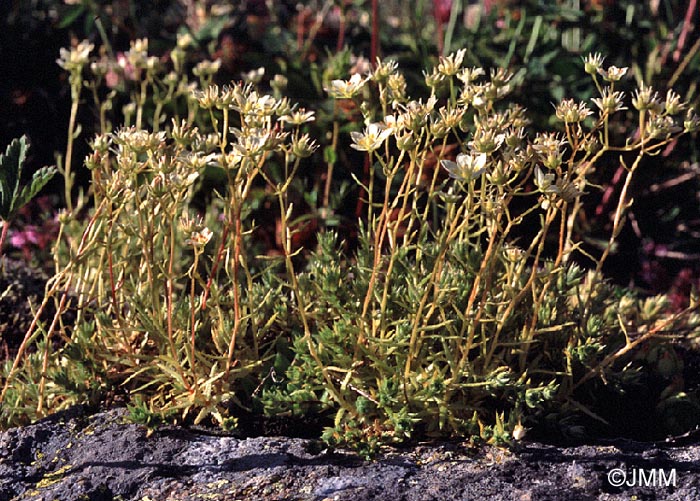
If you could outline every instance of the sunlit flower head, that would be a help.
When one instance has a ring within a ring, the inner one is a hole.
[[[599,52],[594,54],[590,54],[583,59],[584,65],[584,70],[587,74],[594,75],[598,73],[602,66],[604,58]]]
[[[435,89],[441,85],[445,80],[445,75],[437,70],[437,67],[430,73],[426,73],[428,72],[423,71],[424,78],[426,85],[432,89]]]
[[[603,68],[598,68],[597,72],[602,76],[604,80],[612,82],[618,81],[627,74],[628,68],[626,67],[620,68],[612,65],[606,70],[601,69]]]
[[[186,49],[194,43],[194,39],[190,33],[181,33],[177,35],[177,47],[181,49]]]
[[[375,81],[379,83],[386,83],[391,75],[395,74],[398,68],[398,64],[396,61],[387,59],[388,60],[382,61],[377,57],[376,66],[370,73],[370,78]]]
[[[318,147],[317,143],[313,140],[311,140],[308,134],[304,134],[292,141],[292,153],[296,156],[300,158],[305,158],[311,156],[315,152]]]
[[[616,111],[626,109],[623,104],[624,93],[619,91],[611,92],[609,88],[605,87],[600,98],[593,98],[592,100],[601,111],[601,112],[610,114]]]
[[[238,142],[231,147],[244,157],[255,157],[270,149],[270,142],[272,138],[272,132],[264,129],[252,129],[248,128],[245,133],[237,129],[231,129],[238,137]]]
[[[437,67],[437,71],[441,74],[445,76],[453,76],[457,74],[461,68],[466,53],[466,49],[461,49],[456,52],[445,57],[441,57],[439,63]]]
[[[686,103],[682,102],[679,95],[670,88],[667,92],[664,107],[667,114],[673,115],[678,113],[686,108]]]
[[[475,133],[472,141],[469,142],[469,146],[478,153],[490,154],[498,150],[503,143],[506,137],[504,133],[497,132],[492,129],[478,129]]]
[[[147,151],[156,151],[166,139],[166,132],[151,133],[147,131],[131,127],[120,129],[117,133],[112,136],[115,143],[137,154],[145,153]]]
[[[60,57],[56,61],[59,66],[65,70],[71,72],[75,71],[78,72],[89,62],[89,57],[90,53],[94,48],[94,44],[89,43],[86,39],[75,47],[68,50],[64,48],[60,48],[59,51]]]
[[[111,145],[112,139],[109,134],[98,134],[90,143],[91,149],[99,153],[103,154],[107,153]]]
[[[280,122],[287,123],[294,126],[298,126],[308,122],[313,122],[315,119],[314,114],[316,113],[313,111],[307,111],[303,108],[296,109],[298,110],[293,110],[289,113],[281,116],[279,119]]]
[[[456,157],[456,162],[449,160],[441,160],[441,165],[448,173],[451,178],[463,181],[471,181],[479,177],[485,172],[485,168],[487,157],[486,153],[472,154],[467,154],[461,153]]]
[[[131,42],[129,51],[126,52],[125,57],[128,62],[133,68],[138,69],[142,68],[146,65],[146,61],[148,56],[148,41],[147,37],[142,39],[137,39]]]
[[[324,88],[330,97],[342,99],[350,99],[357,95],[368,79],[363,79],[361,75],[356,73],[348,80],[332,80],[329,87]]]
[[[503,68],[498,68],[496,69],[492,69],[490,73],[491,83],[494,86],[498,88],[505,87],[509,83],[514,74]]]
[[[382,125],[393,134],[397,133],[406,128],[407,124],[407,118],[405,114],[397,115],[389,115],[385,116]]]
[[[481,76],[485,75],[485,71],[481,68],[472,67],[474,68],[464,68],[457,74],[457,78],[465,85],[469,85],[479,78]]]
[[[405,107],[406,111],[399,116],[399,120],[403,122],[404,126],[414,132],[419,132],[422,127],[426,124],[438,100],[432,95],[424,104],[422,100],[408,102]]]
[[[286,76],[279,74],[275,74],[273,78],[270,82],[270,86],[276,91],[281,92],[287,88],[288,83],[288,79]]]
[[[634,108],[640,111],[653,110],[658,110],[661,105],[658,99],[658,93],[654,91],[650,86],[643,85],[636,90],[632,98],[632,104]]]
[[[382,146],[391,133],[391,130],[386,128],[380,124],[376,123],[373,123],[366,127],[363,133],[353,131],[350,133],[354,144],[350,146],[359,151],[365,151],[370,152],[374,151]]]
[[[210,241],[214,233],[206,227],[201,216],[197,216],[193,218],[187,215],[180,218],[180,224],[182,231],[190,236],[185,241],[185,245],[191,246],[197,248],[202,248]]]
[[[650,138],[665,138],[672,134],[679,132],[683,129],[677,125],[671,116],[652,115],[652,116],[647,125],[646,132]]]
[[[555,114],[557,118],[567,123],[577,123],[582,121],[593,113],[584,103],[577,103],[572,99],[564,99],[556,108]]]
[[[389,76],[387,83],[391,99],[401,101],[405,100],[406,96],[406,92],[407,84],[404,75],[399,73],[396,73]]]
[[[545,193],[556,193],[555,182],[555,174],[551,172],[546,173],[539,168],[540,167],[535,167],[535,177],[534,182],[540,192]]]
[[[213,61],[209,61],[205,60],[198,63],[192,71],[195,76],[202,77],[210,77],[216,74],[219,70],[221,66],[221,59],[217,59]]]
[[[448,109],[442,106],[438,111],[438,117],[435,119],[438,121],[448,129],[454,129],[458,128],[461,122],[465,112],[465,108],[457,107]]]
[[[260,83],[265,73],[265,67],[259,67],[259,68],[246,72],[241,73],[241,76],[244,82],[256,85]]]
[[[197,232],[192,232],[189,239],[188,238],[185,242],[186,245],[191,245],[194,247],[204,247],[211,239],[214,233],[206,227],[201,230]]]
[[[220,102],[220,94],[218,85],[210,85],[206,90],[200,91],[195,91],[193,94],[194,98],[198,101],[200,107],[204,109],[210,109],[219,106]]]
[[[684,122],[683,121],[684,132],[689,133],[695,132],[700,130],[700,118],[694,111],[689,109],[686,114]]]
[[[396,138],[397,147],[403,151],[411,150],[415,147],[417,143],[415,135],[410,131],[406,131],[397,135]]]

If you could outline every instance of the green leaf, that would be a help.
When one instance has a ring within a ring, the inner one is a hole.
[[[324,161],[329,164],[335,164],[337,161],[337,155],[335,150],[332,146],[328,146],[324,148]]]
[[[71,25],[80,15],[84,13],[85,9],[85,5],[81,3],[81,4],[75,6],[69,10],[62,16],[63,18],[60,22],[58,26],[60,29],[64,29]]]
[[[49,182],[56,172],[56,168],[45,166],[36,171],[33,176],[31,183],[23,188],[19,196],[13,201],[12,212],[14,213],[38,194],[45,185]]]
[[[23,164],[26,158],[27,144],[26,136],[22,136],[21,138],[13,140],[7,148],[5,154],[0,156],[0,217],[7,221],[12,217],[13,213],[14,199],[17,197]]]
[[[93,15],[89,15],[85,16],[83,23],[83,27],[84,33],[89,33],[93,32],[93,27],[94,29],[96,19],[98,19],[98,17],[94,16],[94,13]]]

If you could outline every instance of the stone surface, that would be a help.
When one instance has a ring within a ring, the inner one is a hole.
[[[525,441],[512,453],[491,447],[470,450],[455,442],[425,443],[402,449],[388,449],[375,461],[369,462],[343,451],[328,452],[317,440],[278,437],[237,438],[166,426],[149,435],[144,427],[127,422],[125,409],[114,409],[91,415],[79,406],[26,427],[12,429],[0,434],[0,500],[141,500],[146,501],[207,500],[480,500],[637,499],[682,500],[700,499],[700,445],[671,446],[624,441],[567,448]],[[629,484],[655,481],[655,485],[613,487],[607,477],[613,468],[622,468]],[[669,479],[676,485],[665,485]]]

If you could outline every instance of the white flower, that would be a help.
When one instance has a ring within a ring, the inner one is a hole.
[[[667,114],[673,115],[685,109],[686,103],[682,102],[679,95],[670,88],[667,92],[666,98],[664,106]]]
[[[398,68],[398,63],[393,60],[388,60],[382,61],[377,57],[376,65],[375,69],[370,72],[370,78],[378,82],[386,82],[390,76],[396,72]]]
[[[583,103],[577,103],[572,99],[564,99],[555,109],[556,117],[565,122],[566,123],[577,123],[582,121],[592,113],[590,109]]]
[[[222,64],[220,58],[213,61],[209,61],[205,60],[198,63],[192,71],[195,76],[199,76],[206,77],[215,75],[219,70]]]
[[[461,68],[466,53],[466,49],[460,49],[455,53],[448,55],[450,56],[440,58],[440,61],[437,67],[437,71],[443,75],[448,76],[453,76],[457,74]]]
[[[303,108],[299,108],[301,109],[291,111],[290,113],[282,116],[278,119],[281,122],[286,122],[292,125],[300,125],[304,123],[311,122],[315,121],[314,111],[307,111]]]
[[[318,147],[315,141],[311,140],[308,134],[305,134],[293,141],[292,146],[292,153],[298,157],[302,158],[306,158],[313,154]]]
[[[505,140],[505,134],[499,133],[492,129],[480,129],[475,132],[473,139],[468,144],[471,148],[480,153],[490,154],[498,150]]]
[[[259,84],[263,77],[265,72],[265,67],[260,67],[252,71],[247,72],[243,72],[241,75],[244,82],[249,83],[255,85]]]
[[[69,50],[62,48],[59,49],[60,58],[56,60],[57,64],[67,71],[81,71],[83,67],[89,60],[89,55],[95,46],[89,43],[86,39],[78,44],[78,46]]]
[[[610,92],[610,87],[604,88],[600,98],[593,98],[592,100],[601,111],[601,112],[610,114],[620,110],[626,109],[623,104],[624,93],[618,91]]]
[[[375,150],[382,146],[382,145],[392,132],[391,130],[378,123],[372,123],[361,133],[354,131],[350,133],[354,143],[350,146],[359,151],[366,151],[370,152]]]
[[[473,83],[479,77],[485,75],[485,71],[481,68],[472,67],[474,68],[467,68],[463,69],[457,74],[457,78],[465,85],[469,85]]]
[[[367,79],[362,79],[361,75],[357,73],[351,76],[350,80],[332,80],[330,87],[325,88],[330,97],[336,98],[347,99],[354,97],[366,83]]]
[[[628,69],[627,67],[619,68],[611,64],[607,71],[600,68],[597,69],[598,73],[603,76],[604,80],[613,82],[618,81],[627,73]]]
[[[271,137],[271,132],[264,129],[250,129],[244,134],[236,129],[231,129],[238,137],[238,143],[233,143],[232,148],[243,157],[254,157],[261,154],[266,150],[269,149]]]
[[[457,157],[455,162],[448,160],[441,160],[442,167],[446,170],[451,178],[463,181],[471,181],[479,177],[485,172],[485,168],[487,156],[484,152],[476,155],[460,153]]]
[[[214,233],[206,227],[198,231],[191,232],[190,237],[185,240],[185,245],[190,245],[194,247],[204,247],[211,239]]]
[[[555,173],[546,173],[541,170],[538,165],[535,168],[535,184],[540,192],[548,194],[549,193],[558,193],[558,189],[555,184]]]
[[[596,53],[594,54],[589,54],[587,57],[583,58],[584,66],[584,71],[588,74],[593,75],[600,70],[604,59],[600,53]]]

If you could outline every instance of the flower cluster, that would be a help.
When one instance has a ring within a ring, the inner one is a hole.
[[[341,99],[350,99],[358,95],[360,91],[368,80],[365,78],[363,79],[361,75],[356,73],[348,80],[331,80],[330,87],[324,88],[330,97]]]
[[[89,62],[89,57],[90,53],[94,48],[94,44],[92,44],[87,41],[82,41],[75,47],[69,50],[62,48],[59,49],[60,57],[56,61],[59,66],[72,74],[77,73],[79,74],[82,70]]]

